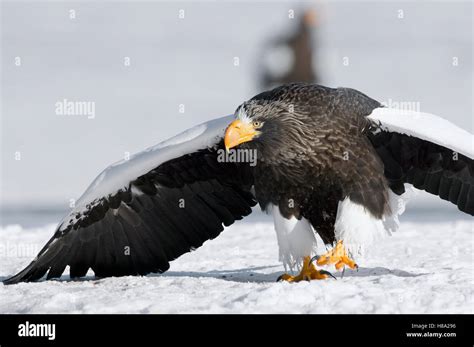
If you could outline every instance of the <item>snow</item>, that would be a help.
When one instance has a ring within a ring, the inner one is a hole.
[[[232,121],[233,115],[224,116],[201,124],[191,128],[167,140],[133,155],[128,159],[124,159],[111,165],[104,170],[98,176],[91,184],[76,203],[76,207],[71,212],[64,220],[72,221],[74,214],[83,210],[87,204],[91,203],[97,199],[113,194],[127,186],[129,182],[150,171],[162,163],[167,161],[197,150],[212,146],[217,143],[219,138],[223,136],[225,129]],[[62,228],[67,227],[68,223],[63,223]]]
[[[432,114],[409,110],[390,108],[377,108],[367,117],[375,121],[380,121],[382,127],[390,131],[396,132],[409,135],[438,144],[447,148],[449,148],[470,158],[474,158],[474,136],[465,130],[456,126],[447,120]]]
[[[399,231],[377,243],[364,258],[356,259],[360,267],[360,271],[347,270],[343,279],[338,272],[336,279],[288,284],[274,281],[284,271],[278,259],[278,248],[271,216],[251,216],[227,229],[216,239],[205,243],[203,247],[172,262],[170,271],[162,275],[96,279],[91,274],[86,280],[70,281],[64,275],[60,281],[48,281],[7,286],[0,285],[0,313],[298,313],[474,313],[473,300],[473,219],[457,219],[441,218],[439,213],[433,212],[406,222],[403,217]],[[4,279],[22,269],[54,232],[54,224],[38,228],[27,228],[11,225],[0,228],[0,278]],[[323,253],[322,244],[318,237],[318,249]],[[326,268],[334,273],[335,268]]]

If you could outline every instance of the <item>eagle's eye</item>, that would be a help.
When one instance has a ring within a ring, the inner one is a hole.
[[[253,121],[252,124],[254,128],[259,128],[262,124],[261,122],[257,121]]]

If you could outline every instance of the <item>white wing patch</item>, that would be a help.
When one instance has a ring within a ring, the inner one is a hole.
[[[416,137],[442,146],[451,149],[468,157],[474,160],[474,136],[469,132],[438,116],[432,114],[414,111],[402,110],[391,108],[375,108],[368,118],[381,123],[383,129]]]
[[[309,222],[304,217],[300,220],[294,217],[287,219],[280,214],[279,208],[276,204],[270,207],[273,216],[275,229],[279,247],[279,260],[282,261],[286,271],[289,268],[292,271],[302,263],[303,257],[311,255],[315,251],[316,245],[316,240],[314,232]]]
[[[128,186],[129,182],[150,171],[166,161],[215,145],[224,134],[225,128],[230,124],[234,117],[233,114],[203,123],[187,130],[167,140],[133,155],[127,160],[122,160],[111,165],[104,170],[91,184],[76,203],[76,206],[63,221],[65,221],[73,215],[86,209],[86,205],[110,194],[114,194],[119,190]],[[62,228],[66,227],[68,223],[63,223]]]
[[[399,217],[405,210],[405,206],[408,200],[415,192],[411,185],[406,184],[405,187],[406,192],[400,197],[389,190],[389,201],[392,214],[386,215],[381,219],[377,219],[367,210],[362,205],[354,203],[347,196],[343,201],[339,203],[335,225],[335,232],[336,240],[343,240],[344,244],[351,256],[363,255],[365,253],[367,246],[378,240],[382,237],[391,235],[391,233],[397,231],[399,224]]]

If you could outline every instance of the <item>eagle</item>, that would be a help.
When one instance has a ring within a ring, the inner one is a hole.
[[[233,114],[204,123],[106,168],[93,182],[58,226],[53,236],[29,265],[17,274],[5,280],[5,285],[60,277],[68,266],[71,279],[83,277],[91,268],[96,277],[139,275],[169,270],[171,261],[216,237],[228,226],[250,214],[256,205],[273,216],[279,247],[279,255],[286,271],[278,280],[293,282],[331,278],[332,274],[322,267],[333,266],[338,270],[358,267],[354,258],[379,237],[395,231],[399,223],[398,217],[404,209],[404,198],[412,187],[428,192],[452,203],[465,213],[474,215],[474,164],[473,135],[445,120],[429,113],[389,108],[360,92],[349,88],[331,88],[313,84],[291,83],[259,94],[239,106]],[[327,254],[315,254],[316,233],[327,247]]]

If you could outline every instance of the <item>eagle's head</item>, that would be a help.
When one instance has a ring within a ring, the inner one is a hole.
[[[283,141],[285,130],[291,124],[286,124],[289,118],[295,118],[292,114],[292,107],[286,103],[263,100],[250,100],[240,105],[235,112],[235,119],[226,129],[224,140],[226,150],[230,149],[245,143],[246,146],[273,147],[279,142]]]

